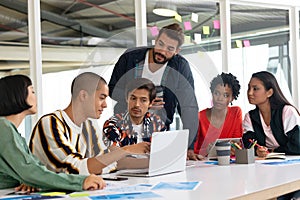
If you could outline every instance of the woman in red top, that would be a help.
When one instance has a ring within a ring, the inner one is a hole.
[[[229,107],[229,102],[232,106],[232,101],[237,99],[239,94],[240,86],[239,82],[233,74],[229,73],[223,73],[216,76],[211,82],[210,91],[211,89],[213,103],[213,107],[205,109],[199,112],[198,115],[199,122],[197,139],[194,146],[194,152],[203,156],[207,156],[207,149],[210,143],[214,142],[217,138],[231,138],[242,137],[242,112],[239,106],[235,106]]]

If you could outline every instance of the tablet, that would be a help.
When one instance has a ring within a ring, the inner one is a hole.
[[[208,154],[207,158],[208,156],[208,159],[215,159],[217,156],[215,145],[218,142],[222,141],[235,142],[239,143],[241,140],[241,138],[219,138],[221,139],[217,139],[209,145],[207,149]]]

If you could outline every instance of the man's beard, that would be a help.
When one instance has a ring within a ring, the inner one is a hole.
[[[153,49],[153,61],[157,64],[163,64],[167,63],[170,59],[168,59],[163,55],[157,52],[156,53]],[[163,61],[158,61],[155,56],[158,55],[164,58]]]

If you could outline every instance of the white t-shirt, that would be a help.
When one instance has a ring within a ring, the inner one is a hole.
[[[167,65],[167,63],[164,64],[161,68],[154,72],[151,72],[149,68],[149,51],[147,51],[145,59],[145,64],[143,68],[142,77],[142,78],[146,78],[150,80],[157,86],[161,85],[161,81],[163,76],[163,74]]]
[[[143,141],[142,138],[141,134],[143,130],[143,123],[142,123],[138,125],[132,124],[133,130],[133,131],[138,133],[137,138],[137,143],[139,143]]]

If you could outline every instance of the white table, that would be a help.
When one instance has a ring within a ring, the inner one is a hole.
[[[193,200],[204,199],[208,200],[237,199],[256,199],[271,199],[286,193],[293,191],[300,190],[300,164],[286,165],[265,165],[257,162],[253,164],[232,164],[228,166],[208,165],[203,162],[196,162],[196,166],[191,166],[187,167],[186,171],[177,173],[148,178],[129,177],[129,179],[123,183],[132,185],[142,183],[155,184],[161,182],[175,182],[196,181],[200,181],[202,182],[196,190],[192,191],[167,191],[157,190],[153,192],[162,196],[164,198],[154,198],[157,199],[176,199]],[[82,197],[79,199],[90,199],[86,197]],[[77,198],[70,198],[73,200]]]
[[[153,184],[164,181],[168,182],[197,181],[202,181],[201,185],[194,191],[155,191],[155,193],[160,194],[165,199],[212,199],[220,200],[221,199],[270,199],[293,191],[300,190],[300,164],[286,165],[267,165],[256,162],[255,164],[232,164],[228,166],[208,165],[201,162],[196,162],[197,166],[187,167],[186,171],[156,177],[146,178],[136,178],[130,177],[128,183],[132,184],[143,183],[148,183]]]

